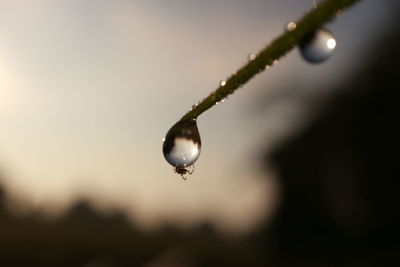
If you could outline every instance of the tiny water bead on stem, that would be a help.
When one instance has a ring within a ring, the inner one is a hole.
[[[300,52],[305,60],[311,63],[319,63],[324,61],[330,57],[334,52],[337,44],[335,38],[331,32],[321,27],[303,38],[299,45]]]
[[[288,24],[287,22],[286,29],[288,31],[294,31],[292,30],[296,29],[297,26],[295,22],[289,22]]]
[[[174,171],[182,176],[182,178],[186,180],[186,174],[191,174],[194,169],[193,163],[198,159],[201,149],[201,140],[197,125],[196,119],[190,119],[192,120],[181,121],[177,122],[167,133],[163,143],[163,153],[166,160],[174,167]]]
[[[249,54],[247,58],[248,58],[248,61],[251,61],[255,59],[256,58],[256,54],[250,53],[252,54]]]

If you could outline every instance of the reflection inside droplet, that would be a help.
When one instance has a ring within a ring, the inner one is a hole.
[[[220,86],[225,86],[226,85],[226,81],[225,80],[221,80],[223,81],[220,81]]]

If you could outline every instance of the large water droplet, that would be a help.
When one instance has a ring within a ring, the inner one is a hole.
[[[312,33],[305,38],[299,45],[300,51],[304,59],[311,63],[318,63],[323,61],[330,57],[334,52],[336,46],[336,42],[335,38],[332,33],[325,29],[321,28]]]
[[[199,132],[197,126],[196,120],[194,118],[193,120],[181,121],[175,124],[168,132],[163,143],[163,153],[166,160],[174,167],[176,172],[180,174],[188,167],[192,165],[198,158],[200,154],[201,146],[201,141]]]

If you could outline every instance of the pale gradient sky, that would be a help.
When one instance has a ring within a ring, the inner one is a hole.
[[[388,11],[378,1],[366,0],[345,14],[337,22],[327,25],[338,38],[338,52],[327,62],[318,66],[306,64],[294,50],[275,68],[260,75],[222,105],[218,105],[200,117],[198,123],[203,144],[202,153],[195,166],[195,173],[185,182],[176,174],[164,159],[161,151],[162,139],[170,126],[182,116],[190,106],[204,97],[232,72],[245,62],[247,54],[257,51],[284,30],[284,24],[299,17],[312,6],[312,1],[287,0],[213,1],[56,1],[0,0],[0,157],[0,168],[5,174],[3,182],[12,193],[21,197],[34,208],[44,208],[52,212],[65,208],[77,197],[83,196],[96,201],[99,208],[121,207],[144,226],[152,226],[164,220],[189,225],[205,219],[214,221],[223,230],[247,230],[271,213],[278,198],[278,184],[272,168],[268,173],[260,168],[257,159],[263,148],[271,147],[284,136],[292,132],[303,123],[304,109],[297,97],[279,99],[261,113],[253,111],[258,96],[268,89],[271,97],[289,81],[304,85],[302,92],[289,91],[289,95],[313,95],[319,83],[334,83],[354,67],[371,39],[378,36]]]

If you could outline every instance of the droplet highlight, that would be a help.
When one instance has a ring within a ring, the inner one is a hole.
[[[220,81],[219,85],[220,83],[220,86],[225,86],[226,85],[226,81],[225,80],[221,80],[223,81]]]
[[[199,132],[197,126],[196,120],[194,118],[193,120],[181,121],[175,124],[167,133],[165,139],[163,143],[163,152],[164,156],[168,163],[174,167],[174,171],[182,176],[183,179],[185,174],[191,174],[191,171],[189,169],[199,157],[201,149],[201,141]]]
[[[331,32],[322,28],[317,30],[309,35],[305,37],[303,41],[301,41],[299,47],[301,54],[305,60],[311,63],[319,63],[324,61],[330,57],[334,52],[337,45],[336,39]]]

